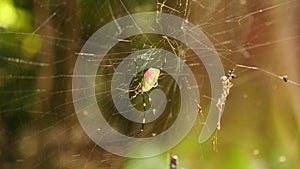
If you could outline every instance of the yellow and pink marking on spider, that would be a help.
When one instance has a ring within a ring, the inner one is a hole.
[[[144,77],[142,81],[142,90],[143,92],[147,92],[153,88],[155,88],[158,84],[158,79],[160,75],[160,70],[156,68],[150,68],[144,73]]]

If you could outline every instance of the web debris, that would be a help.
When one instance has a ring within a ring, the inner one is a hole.
[[[173,154],[170,154],[170,169],[177,169],[178,165],[178,156]]]
[[[222,76],[220,79],[222,82],[222,91],[223,91],[220,97],[218,98],[216,106],[217,106],[218,110],[219,110],[218,115],[217,129],[220,130],[221,128],[221,124],[222,112],[223,112],[227,97],[230,93],[230,90],[233,86],[232,80],[237,77],[234,73],[235,69],[230,69],[232,70],[229,70],[227,75]],[[257,70],[267,74],[273,77],[279,78],[280,79],[284,81],[282,82],[290,83],[296,86],[300,86],[300,84],[294,81],[290,80],[289,80],[287,75],[282,75],[284,76],[277,75],[268,71],[255,66],[249,66],[238,64],[236,64],[236,68],[243,68],[251,70]]]
[[[227,96],[229,95],[231,87],[233,86],[232,79],[236,78],[236,75],[234,73],[234,69],[230,70],[229,70],[227,75],[225,77],[225,75],[220,78],[222,81],[222,91],[223,91],[220,97],[218,100],[216,105],[218,109],[219,110],[218,115],[217,129],[220,130],[221,128],[221,121],[222,113],[224,109],[225,104]]]

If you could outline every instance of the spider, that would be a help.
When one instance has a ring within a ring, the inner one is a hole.
[[[164,66],[166,62],[166,58],[161,66],[161,69],[150,67],[150,68],[146,70],[138,84],[136,88],[132,90],[129,90],[129,92],[134,92],[135,94],[130,98],[132,99],[136,98],[139,95],[141,95],[143,100],[143,109],[144,113],[142,121],[141,132],[145,129],[144,128],[146,120],[146,104],[144,94],[146,94],[148,98],[149,102],[151,102],[151,98],[149,96],[147,92],[148,92],[152,89],[157,87],[158,85],[158,79],[161,74],[161,70]],[[134,61],[137,69],[138,67],[136,60],[135,58]]]

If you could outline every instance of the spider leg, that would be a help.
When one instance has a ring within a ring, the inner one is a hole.
[[[138,94],[136,94],[134,95],[129,99],[131,100],[137,97]]]
[[[156,88],[158,86],[158,82],[157,80],[155,84],[154,84],[152,88]]]
[[[130,92],[135,92],[135,96],[134,94],[130,99],[132,99],[136,98],[139,93],[140,93],[139,90],[139,89],[141,85],[141,83],[139,83],[137,87],[135,89],[127,90]]]
[[[136,66],[136,68],[138,68],[138,64],[137,63],[136,58],[134,58],[134,63]]]
[[[145,123],[146,113],[146,105],[144,93],[142,93],[143,101],[143,109],[144,111],[142,123],[141,132],[144,130]]]
[[[138,75],[139,71],[138,73],[139,69],[139,66],[137,62],[136,58],[134,58],[134,62],[136,70],[135,76]]]
[[[164,67],[166,63],[166,59],[165,57],[163,64],[162,64],[160,69],[162,70]]]

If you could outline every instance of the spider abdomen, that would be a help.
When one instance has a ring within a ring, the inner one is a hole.
[[[160,74],[160,70],[155,68],[150,68],[145,72],[144,77],[142,81],[142,90],[143,92],[147,92],[153,88],[157,86],[158,82],[158,79]]]

